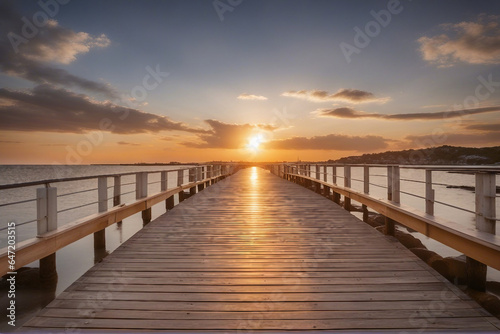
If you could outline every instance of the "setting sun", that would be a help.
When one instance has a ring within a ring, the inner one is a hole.
[[[258,134],[251,137],[249,139],[247,146],[248,149],[253,150],[258,150],[260,146],[263,141],[263,137],[262,134]]]

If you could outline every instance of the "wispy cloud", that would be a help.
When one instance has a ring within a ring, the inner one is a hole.
[[[470,130],[482,131],[489,132],[500,132],[500,123],[473,123],[471,124],[466,124],[462,127],[465,129]]]
[[[120,141],[116,143],[119,145],[126,146],[139,146],[141,145],[137,143],[133,143],[124,141]]]
[[[431,37],[424,36],[418,39],[420,46],[420,51],[424,60],[439,67],[449,67],[454,65],[459,62],[474,64],[500,64],[500,34],[499,17],[482,15],[477,22],[462,22],[454,24],[449,23],[441,25],[444,33]]]
[[[198,141],[183,142],[183,146],[198,148],[213,148],[236,149],[242,148],[246,146],[250,137],[258,133],[267,132],[271,132],[277,129],[276,127],[266,124],[234,124],[226,123],[216,120],[211,119],[204,121],[213,129],[208,133],[198,135]]]
[[[444,104],[436,104],[434,105],[425,105],[420,107],[420,108],[425,109],[426,109],[443,108],[447,106]]]
[[[262,101],[264,100],[268,100],[268,98],[264,96],[258,95],[256,95],[244,93],[238,96],[237,99],[244,100],[258,100]]]
[[[500,142],[500,132],[488,132],[484,133],[444,133],[439,135],[439,145],[447,144],[448,145],[455,145],[462,146],[465,144],[468,146],[476,145],[480,146],[491,145],[498,145]],[[405,137],[406,140],[411,143],[411,147],[415,147],[415,144],[422,143],[436,143],[436,134],[430,135],[413,135]]]
[[[0,23],[3,32],[0,37],[0,70],[8,75],[25,79],[38,84],[49,83],[69,87],[78,87],[96,93],[100,93],[110,98],[117,98],[118,94],[111,86],[105,83],[90,80],[71,74],[64,69],[53,67],[52,63],[68,64],[74,61],[79,54],[87,53],[90,49],[98,47],[102,48],[109,45],[110,41],[106,35],[102,34],[100,36],[94,37],[84,32],[75,32],[61,26],[54,20],[49,20],[45,26],[38,28],[39,32],[32,38],[22,43],[12,43],[12,33],[22,37],[22,16],[14,10],[9,2],[5,2],[0,5]]]
[[[373,151],[387,148],[389,143],[393,141],[392,140],[379,136],[367,135],[369,136],[352,136],[337,134],[330,134],[326,135],[309,137],[294,137],[286,139],[274,140],[264,144],[266,148],[270,149],[293,150],[326,150],[349,151],[357,151],[362,152]]]
[[[290,97],[302,99],[314,102],[347,102],[356,104],[363,103],[386,103],[391,99],[388,97],[380,98],[376,97],[373,93],[365,91],[354,89],[341,89],[334,93],[330,93],[326,91],[322,90],[302,90],[296,91],[292,90],[282,93],[281,95],[286,97]]]
[[[167,131],[173,130],[204,134],[206,130],[190,127],[183,123],[173,121],[164,116],[149,113],[136,109],[119,106],[108,101],[102,102],[94,100],[85,95],[72,92],[61,88],[57,88],[46,84],[37,86],[31,91],[16,91],[4,89],[0,89],[0,102],[5,99],[9,103],[0,103],[0,130],[7,130],[56,132],[75,133],[82,133],[95,130],[102,130],[114,133],[125,134]]]
[[[426,113],[389,114],[369,113],[346,107],[329,109],[319,109],[313,112],[315,114],[321,117],[333,117],[337,118],[360,119],[366,118],[390,120],[397,120],[401,121],[410,120],[442,120],[461,117],[468,115],[471,115],[485,113],[496,112],[500,111],[500,106],[496,106],[494,107],[485,107],[452,111],[445,111]]]

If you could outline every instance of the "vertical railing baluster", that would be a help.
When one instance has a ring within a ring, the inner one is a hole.
[[[344,168],[344,187],[347,188],[351,188],[351,166],[347,165],[345,165]],[[351,205],[351,200],[346,194],[344,197],[344,208],[349,211],[351,211],[352,210]]]
[[[395,177],[394,170],[395,166],[390,165],[392,166],[387,166],[387,199],[392,202],[395,198],[394,197],[394,188],[395,184],[394,177]],[[385,229],[384,231],[386,235],[394,236],[395,232],[395,221],[387,217],[385,217]]]
[[[396,203],[400,203],[400,167],[398,166],[393,166],[392,171],[393,175],[392,176],[392,186],[393,192],[392,197],[392,201]]]
[[[337,185],[337,167],[338,166],[334,165],[332,167],[332,184]],[[340,195],[339,193],[332,190],[333,194],[333,200],[335,203],[340,205]]]
[[[164,171],[166,172],[162,172],[162,184],[164,191],[167,191],[169,188],[169,184],[168,180],[169,176],[169,171]],[[174,195],[170,195],[165,201],[165,205],[166,211],[168,211],[174,208],[175,204],[174,199]]]
[[[432,170],[427,169],[426,171],[425,169],[425,207],[426,213],[433,216],[434,214],[434,210],[435,192],[433,188],[432,179]]]
[[[363,188],[364,194],[369,195],[370,189],[370,179],[369,166],[363,166],[363,175],[364,173],[363,180]],[[369,214],[368,208],[364,203],[362,206],[363,216],[363,220],[364,222],[368,222]]]
[[[146,172],[140,172],[136,173],[136,199],[139,199],[146,198],[148,193],[148,173]],[[147,208],[147,201],[145,204],[145,208],[142,212],[143,225],[144,225],[148,224],[151,220],[151,207]]]
[[[323,181],[326,183],[328,180],[328,167],[327,165],[323,165]],[[330,198],[330,187],[325,185],[323,187],[323,195],[328,198]]]
[[[393,166],[387,166],[387,199],[390,201],[392,201],[393,191],[393,183],[392,179],[393,175],[392,170]]]
[[[94,262],[96,263],[106,256],[106,239],[105,228],[101,230],[94,233]],[[108,209],[108,198],[107,177],[98,177],[98,213],[106,212]]]
[[[195,183],[196,181],[196,168],[190,168],[189,171],[189,183]],[[194,184],[189,190],[191,196],[196,194],[196,187]]]
[[[178,170],[177,173],[177,187],[181,187],[183,185],[184,181],[184,170]],[[178,194],[179,203],[183,201],[184,201],[185,197],[184,191],[185,190],[181,189]]]
[[[121,176],[119,175],[117,175],[113,177],[113,206],[117,206],[121,204]],[[122,221],[118,221],[117,224],[118,227],[120,227],[122,223]]]
[[[496,233],[496,210],[495,206],[496,194],[496,175],[493,173],[481,172],[475,174],[475,218],[477,230],[495,235]],[[466,257],[467,284],[469,288],[484,292],[486,289],[487,267],[486,265],[470,257]]]
[[[320,167],[317,163],[315,166],[315,179],[319,181],[320,179]],[[321,186],[320,182],[315,182],[315,190],[318,194],[319,193],[321,192]]]
[[[197,168],[197,178],[198,186],[197,184],[198,192],[199,192],[203,190],[204,188],[204,181],[203,183],[204,178],[203,173],[204,175],[204,167],[200,167],[202,166],[198,167]]]
[[[47,184],[45,188],[39,188],[36,190],[37,196],[37,235],[39,236],[51,231],[57,229],[57,188],[51,187]],[[56,253],[53,253],[39,260],[39,275],[40,281],[44,284],[51,285],[57,282]]]

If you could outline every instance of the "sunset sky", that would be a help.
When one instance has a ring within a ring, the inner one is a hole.
[[[70,164],[232,160],[274,161],[323,160],[382,151],[447,145],[480,147],[500,145],[500,1],[412,1],[226,0],[132,1],[72,0],[0,1],[0,164]]]

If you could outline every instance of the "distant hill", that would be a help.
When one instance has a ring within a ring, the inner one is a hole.
[[[500,165],[500,146],[480,148],[445,146],[422,149],[397,151],[390,151],[382,153],[366,154],[359,156],[354,156],[346,157],[336,160],[327,161],[333,163],[358,164],[374,164],[427,165]]]

